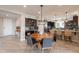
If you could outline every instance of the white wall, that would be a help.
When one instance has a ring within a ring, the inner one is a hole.
[[[12,19],[12,34],[15,35],[16,33],[16,19]]]
[[[25,40],[25,15],[21,15],[20,20],[21,26],[20,24],[21,29],[20,36],[20,40],[23,41]]]
[[[21,23],[20,18],[19,16],[16,20],[16,26],[20,26],[21,25],[20,21]]]

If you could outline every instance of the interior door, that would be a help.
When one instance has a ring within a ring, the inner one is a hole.
[[[3,24],[4,28],[3,31],[4,29],[3,33],[5,37],[7,35],[12,35],[12,20],[10,19],[4,19]]]

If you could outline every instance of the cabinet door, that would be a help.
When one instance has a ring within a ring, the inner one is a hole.
[[[3,36],[3,19],[0,18],[0,36]]]
[[[3,28],[3,33],[4,37],[6,35],[12,35],[12,20],[10,19],[4,19],[3,22],[4,30]]]
[[[76,14],[74,17],[73,15],[73,19],[74,25],[75,23],[78,27],[78,16]]]

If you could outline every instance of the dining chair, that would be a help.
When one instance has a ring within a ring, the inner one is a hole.
[[[61,30],[57,30],[57,34],[56,32],[57,36],[57,39],[62,40],[62,34]]]
[[[55,42],[56,41],[54,41],[50,38],[44,38],[42,44],[42,52],[44,52],[46,50],[50,50],[50,52],[52,52],[52,48],[54,48]]]
[[[27,42],[28,47],[29,46],[33,49],[37,47],[37,42],[35,41],[34,40],[31,36],[27,36],[26,38]]]
[[[65,40],[68,41],[66,40],[72,41],[71,36],[72,38],[72,32],[69,30],[65,30],[64,33]]]
[[[77,31],[72,31],[73,33],[72,37],[72,41],[77,42],[79,42],[79,32]],[[75,32],[76,34],[77,35],[74,34]]]

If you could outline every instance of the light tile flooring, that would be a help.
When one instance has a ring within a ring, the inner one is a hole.
[[[51,53],[49,52],[54,53],[78,53],[79,51],[79,44],[78,43],[70,42],[66,42],[62,40],[57,40],[56,44],[54,45],[56,46],[51,48],[53,49],[47,49],[43,51],[42,51],[38,49],[33,49],[26,44],[26,40],[25,42],[21,42],[16,36],[8,36],[6,37],[0,37],[0,53],[42,53],[40,52]]]

